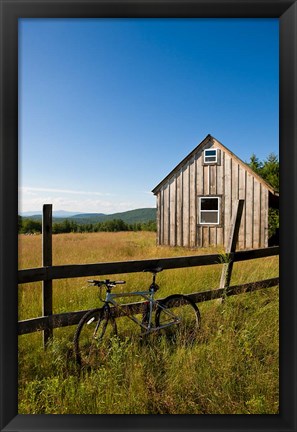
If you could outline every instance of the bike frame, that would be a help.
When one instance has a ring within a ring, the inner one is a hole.
[[[149,289],[151,290],[120,293],[112,293],[109,291],[106,292],[106,297],[104,301],[105,304],[110,304],[116,307],[120,307],[125,305],[118,303],[113,299],[134,296],[142,297],[149,302],[149,315],[148,324],[146,325],[138,319],[132,314],[131,315],[125,314],[128,318],[137,324],[144,329],[149,333],[174,325],[179,324],[180,320],[176,315],[164,308],[161,304],[157,302],[154,298],[155,291],[153,289]],[[173,318],[173,321],[167,324],[157,327],[152,325],[152,321],[153,307],[154,303],[159,305],[157,306],[162,308],[166,314]]]

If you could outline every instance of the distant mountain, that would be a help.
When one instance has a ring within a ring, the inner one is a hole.
[[[72,216],[72,219],[89,218],[99,217],[100,218],[102,216],[109,216],[103,213],[77,213]]]
[[[53,222],[61,222],[66,219],[76,222],[78,224],[87,224],[108,221],[106,220],[120,219],[129,224],[147,222],[151,220],[156,220],[156,208],[142,208],[128,211],[111,214],[95,213],[75,213],[59,211],[60,212],[53,212]],[[31,219],[40,220],[42,216],[39,214],[25,215],[24,213],[20,215]],[[57,213],[61,214],[64,213],[64,216],[57,216]]]
[[[77,217],[79,214],[80,213],[67,211],[62,210],[58,210],[53,212],[53,217],[61,217],[66,218],[71,217],[76,215]],[[21,212],[20,215],[24,217],[29,217],[34,216],[32,217],[37,217],[42,215],[42,212],[40,211],[28,211],[26,212]]]
[[[101,213],[93,214],[91,213],[74,215],[74,216],[68,219],[74,221],[79,224],[94,223],[108,221],[106,220],[120,219],[127,223],[131,224],[135,223],[146,222],[150,220],[156,220],[156,208],[141,208],[143,209],[138,209],[122,212],[111,214],[99,214]]]

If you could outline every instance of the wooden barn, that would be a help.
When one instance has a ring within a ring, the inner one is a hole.
[[[240,227],[237,248],[242,249],[262,248],[268,246],[268,206],[277,207],[278,203],[278,193],[246,164],[221,143],[211,135],[207,135],[205,139],[168,174],[152,191],[157,197],[157,244],[162,245],[192,247],[227,246],[232,212],[238,199],[244,199],[244,207]]]

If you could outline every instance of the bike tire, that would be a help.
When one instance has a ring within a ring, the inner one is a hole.
[[[191,299],[184,295],[180,294],[173,294],[160,301],[156,310],[155,321],[156,327],[161,327],[159,331],[166,336],[170,340],[182,344],[188,344],[194,342],[200,328],[201,318],[199,310],[197,306]],[[175,316],[170,315],[171,313]],[[178,317],[179,320],[175,319]],[[167,326],[163,328],[162,326]]]
[[[105,307],[94,309],[89,311],[83,316],[78,325],[74,337],[74,353],[76,362],[80,368],[95,368],[100,366],[106,360],[110,346],[111,338],[117,334],[117,328],[115,320],[111,315],[109,307]]]

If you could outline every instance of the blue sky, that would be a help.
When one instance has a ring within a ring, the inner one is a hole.
[[[279,66],[278,19],[20,19],[19,27],[19,211],[41,211],[43,203],[53,203],[53,210],[110,213],[138,208],[155,206],[155,198],[151,191],[209,132],[246,162],[253,152],[263,161],[271,151],[278,155],[279,134],[278,101]]]

